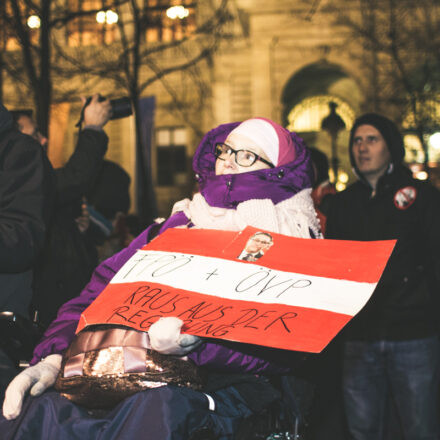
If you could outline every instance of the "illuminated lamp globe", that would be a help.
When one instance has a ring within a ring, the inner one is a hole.
[[[346,186],[346,184],[342,182],[338,181],[335,185],[335,187],[337,191],[341,191],[345,190]]]
[[[432,147],[437,150],[440,150],[440,132],[435,132],[437,133],[433,133],[429,138],[429,142]]]
[[[106,20],[107,24],[116,24],[118,21],[118,14],[115,12],[111,10],[107,10],[105,14],[106,14]]]
[[[428,178],[428,173],[425,171],[419,171],[415,174],[415,178],[419,180],[427,180]]]
[[[338,181],[339,181],[345,184],[348,182],[349,178],[348,174],[345,172],[343,171],[338,173]]]
[[[104,24],[106,21],[106,12],[104,11],[98,11],[96,15],[96,21],[100,24]]]
[[[167,17],[173,20],[177,18],[182,19],[188,17],[189,13],[188,9],[181,5],[176,5],[178,6],[173,6],[167,9],[166,12]]]
[[[32,29],[36,29],[40,28],[41,23],[40,18],[36,15],[32,15],[28,17],[27,22],[28,27]]]

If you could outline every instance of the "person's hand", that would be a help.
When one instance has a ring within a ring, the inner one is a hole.
[[[83,123],[84,127],[90,126],[102,128],[108,121],[110,119],[112,112],[110,101],[107,99],[103,101],[99,102],[99,94],[94,94],[92,97],[91,102],[85,107],[84,112],[84,116]],[[83,105],[87,102],[85,97],[81,97]]]
[[[196,348],[202,341],[200,337],[179,333],[184,322],[180,319],[175,317],[163,317],[151,325],[148,332],[152,349],[160,353],[174,355],[183,356]]]
[[[6,419],[11,420],[16,418],[20,414],[25,395],[30,389],[30,395],[35,396],[39,396],[48,388],[54,384],[61,367],[62,356],[59,354],[54,354],[47,357],[35,365],[27,368],[15,377],[10,383],[5,393],[5,397],[3,405],[3,414]]]
[[[90,225],[90,215],[88,210],[87,205],[84,201],[81,205],[81,216],[75,219],[78,228],[81,233],[85,233],[89,227]]]

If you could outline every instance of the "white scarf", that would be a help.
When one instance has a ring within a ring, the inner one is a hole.
[[[316,214],[311,196],[312,189],[304,189],[293,196],[275,205],[270,199],[251,199],[241,203],[234,209],[211,207],[200,193],[195,194],[192,200],[184,199],[174,204],[172,214],[182,211],[196,228],[241,231],[247,226],[251,226],[268,231],[294,237],[305,238],[311,238],[310,229],[316,238],[322,238],[318,219]]]

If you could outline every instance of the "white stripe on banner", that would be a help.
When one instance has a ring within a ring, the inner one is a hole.
[[[119,271],[112,280],[111,284],[138,282],[153,282],[176,288],[230,299],[282,304],[324,310],[353,316],[365,305],[377,283],[367,283],[320,277],[280,271],[245,262],[187,254],[158,251],[139,250]]]

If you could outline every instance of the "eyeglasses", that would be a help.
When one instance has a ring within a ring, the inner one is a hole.
[[[250,167],[258,160],[268,165],[272,168],[274,168],[274,165],[260,156],[248,150],[235,150],[227,144],[223,143],[216,143],[214,153],[217,159],[225,160],[234,154],[235,156],[235,162],[239,165],[245,167]]]

